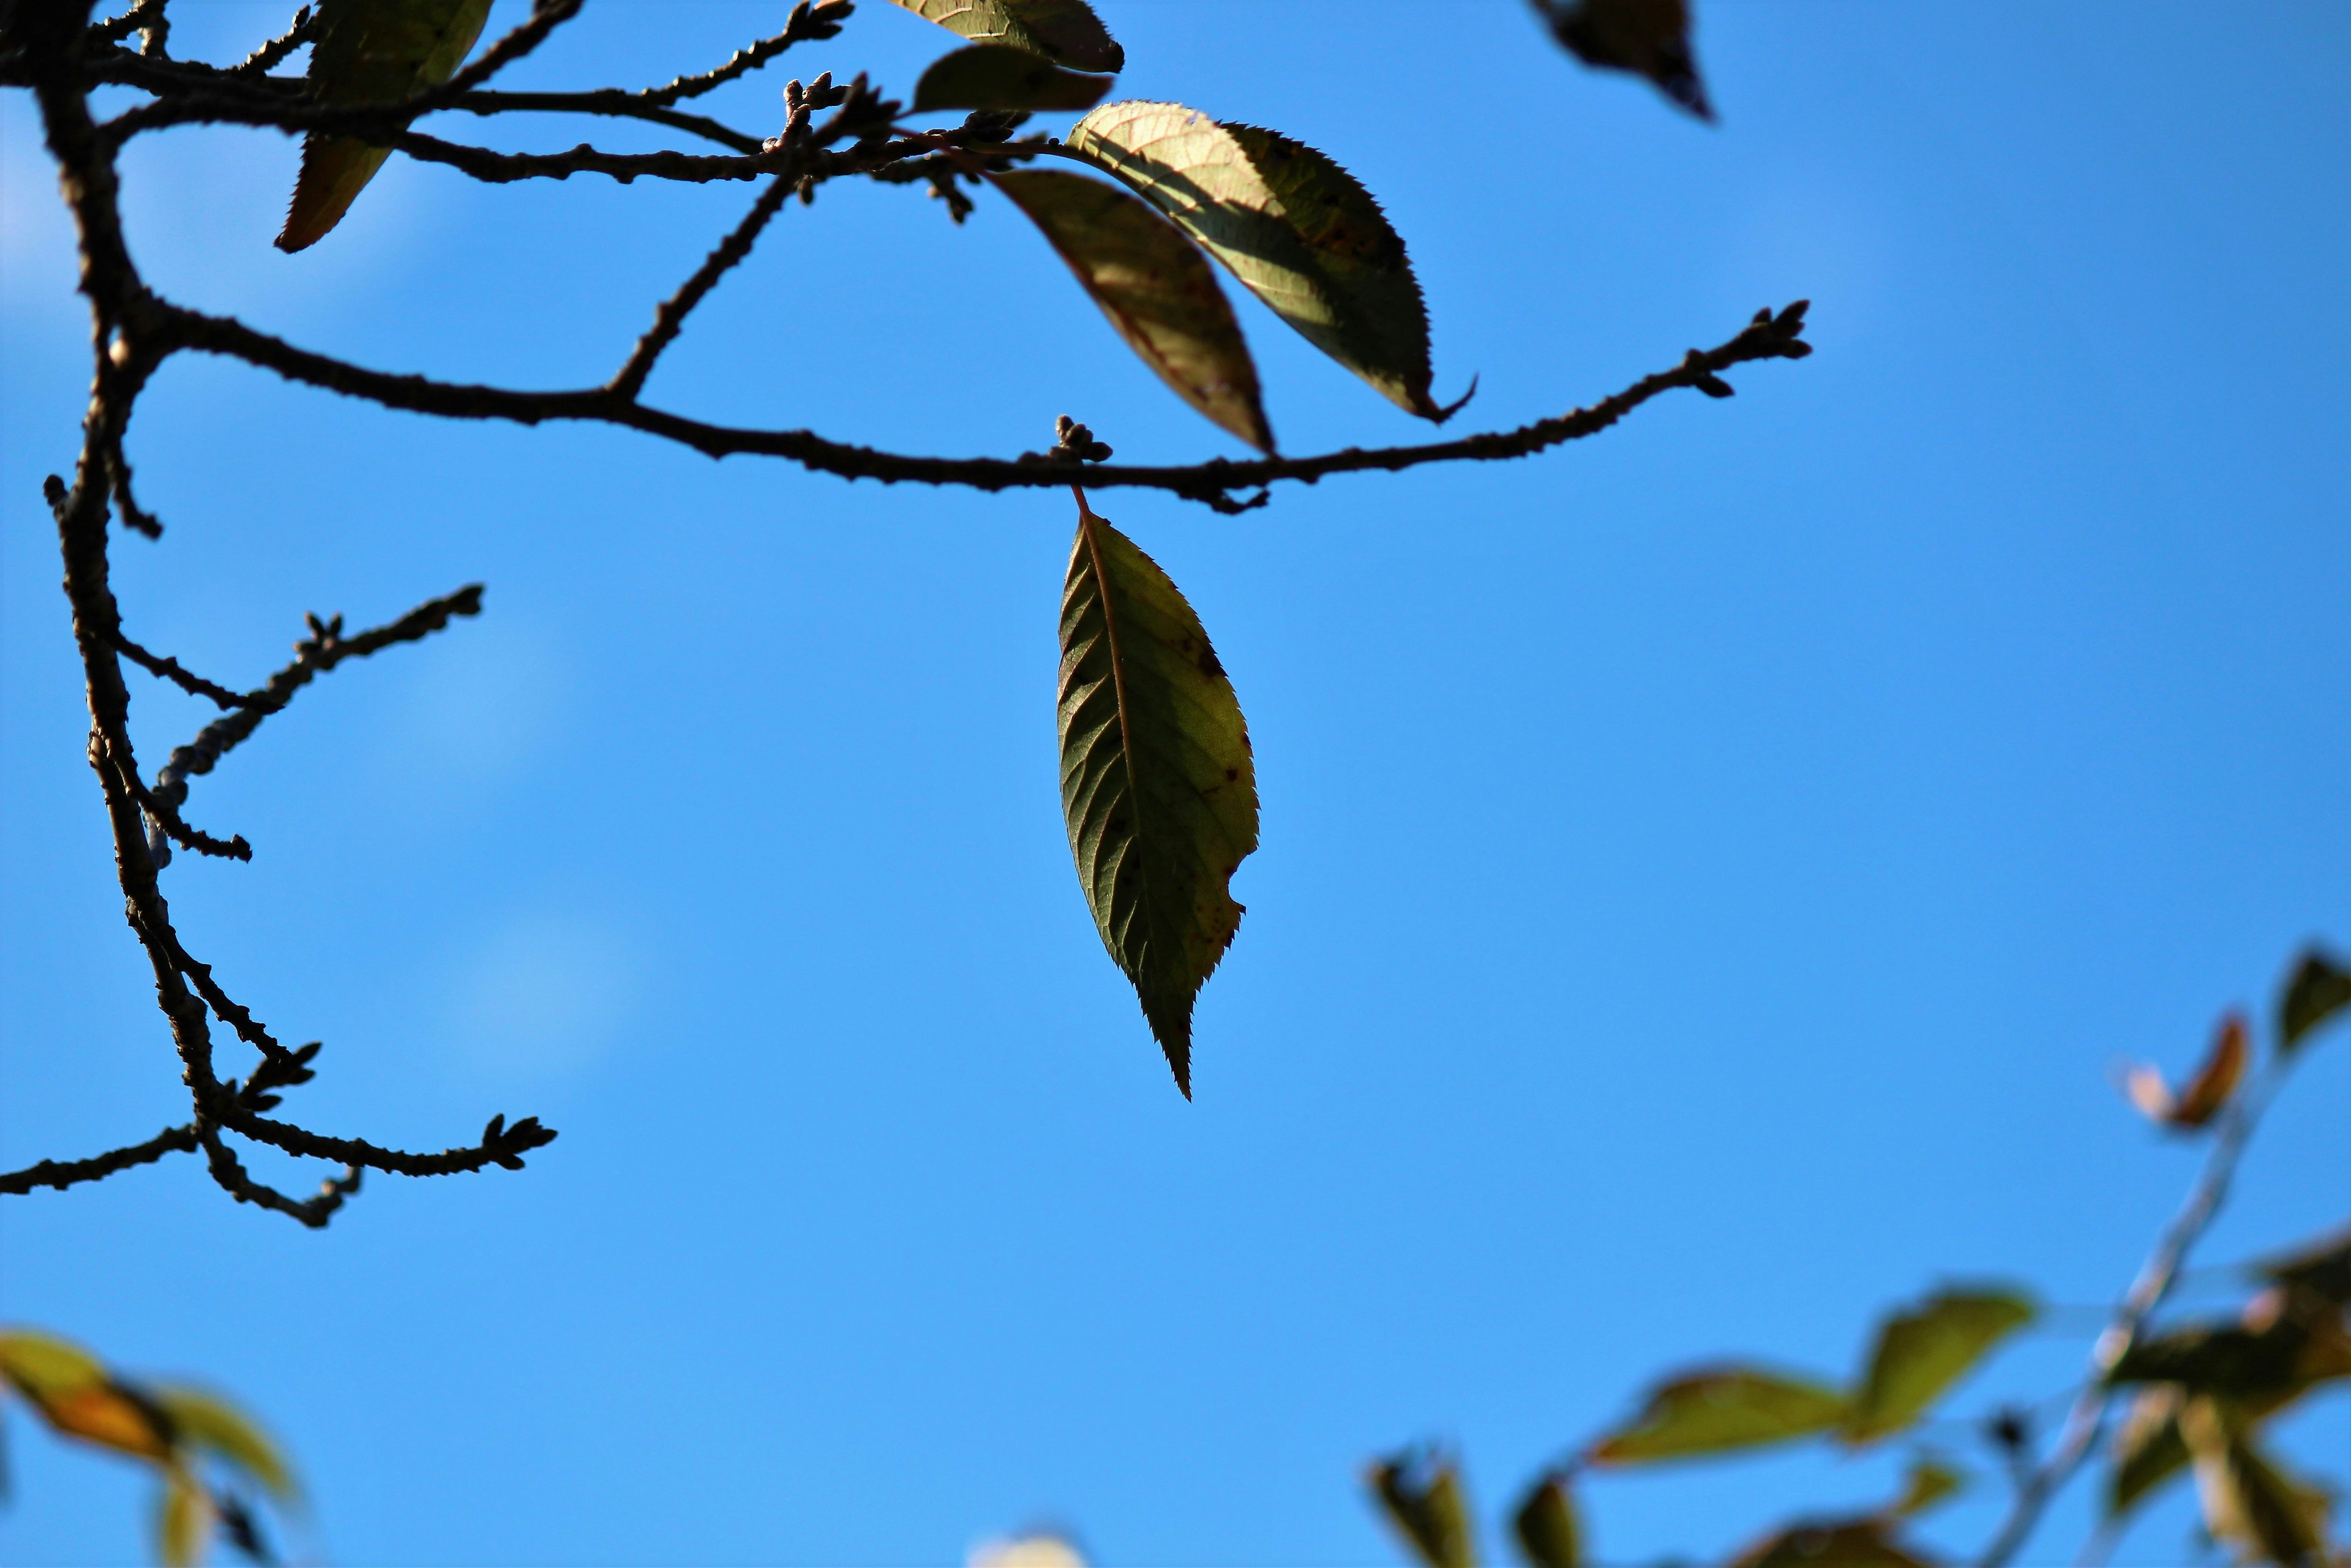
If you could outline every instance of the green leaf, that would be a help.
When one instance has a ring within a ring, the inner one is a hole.
[[[278,1448],[248,1416],[215,1395],[188,1386],[168,1385],[152,1390],[152,1399],[172,1423],[182,1446],[210,1452],[237,1466],[280,1500],[290,1500],[298,1495],[298,1484]]]
[[[1073,173],[1038,170],[1004,173],[993,181],[1043,232],[1131,349],[1176,393],[1212,422],[1261,451],[1273,450],[1253,361],[1229,307],[1207,262],[1180,231],[1148,206],[1117,187]]]
[[[173,1453],[173,1437],[167,1420],[143,1395],[116,1382],[95,1357],[71,1343],[31,1330],[0,1332],[0,1375],[21,1394],[47,1425],[58,1433],[145,1459],[163,1462]]]
[[[2251,1559],[2285,1568],[2314,1568],[2326,1562],[2325,1531],[2328,1504],[2324,1494],[2290,1478],[2257,1448],[2241,1424],[2220,1401],[2199,1397],[2189,1399],[2181,1408],[2179,1424],[2191,1455],[2207,1528],[2215,1539],[2233,1545]]]
[[[1419,1561],[1429,1568],[1476,1568],[1474,1536],[1456,1463],[1436,1452],[1409,1450],[1374,1463],[1369,1479],[1376,1500]]]
[[[308,76],[317,100],[332,105],[392,102],[447,80],[457,69],[481,33],[492,0],[320,0]],[[307,248],[333,229],[389,155],[389,150],[349,136],[313,132],[305,137],[300,172],[283,229],[275,243],[288,253]]]
[[[1733,1561],[1729,1568],[1932,1568],[1928,1562],[1895,1543],[1885,1520],[1874,1517],[1847,1521],[1805,1521],[1782,1530],[1751,1545]]]
[[[1233,689],[1195,612],[1158,565],[1079,497],[1081,517],[1061,601],[1059,716],[1061,790],[1067,828],[1082,890],[1110,955],[1128,977],[1183,1092],[1190,1098],[1190,1019],[1195,998],[1233,938],[1244,908],[1230,897],[1229,878],[1258,844],[1258,802],[1247,727]]]
[[[1616,1465],[1650,1462],[1776,1444],[1814,1435],[1837,1426],[1846,1416],[1846,1400],[1834,1390],[1813,1382],[1750,1368],[1731,1367],[1685,1376],[1654,1388],[1638,1416],[1593,1445],[1588,1456],[1594,1464]]]
[[[934,22],[975,43],[1003,45],[1084,71],[1115,73],[1124,68],[1124,54],[1085,0],[893,0],[904,8]]]
[[[912,110],[919,112],[940,110],[1070,110],[1089,109],[1100,101],[1113,84],[1111,77],[1075,73],[1031,52],[1002,45],[987,44],[967,47],[943,57],[925,70],[915,89]]]
[[[1278,133],[1250,126],[1222,124],[1182,105],[1128,100],[1098,108],[1071,129],[1066,146],[1154,202],[1294,329],[1401,407],[1433,421],[1449,416],[1430,400],[1431,368],[1426,315],[1403,243],[1364,187],[1323,154]]]
[[[1566,1476],[1554,1473],[1543,1477],[1531,1489],[1513,1516],[1513,1534],[1530,1568],[1582,1568],[1584,1562],[1581,1530]]]
[[[200,1486],[183,1471],[173,1470],[169,1477],[159,1507],[157,1521],[157,1555],[166,1568],[192,1568],[202,1561],[214,1520],[211,1501]]]
[[[1951,1466],[1931,1459],[1915,1460],[1907,1472],[1903,1494],[1887,1511],[1894,1517],[1907,1520],[1931,1509],[1966,1489],[1966,1477]]]
[[[1629,71],[1651,80],[1673,101],[1708,123],[1716,119],[1690,50],[1687,0],[1535,0],[1560,42],[1587,66]]]
[[[1949,1291],[1933,1297],[1914,1312],[1896,1315],[1883,1323],[1867,1369],[1840,1437],[1850,1446],[1869,1443],[1909,1425],[2000,1340],[2032,1320],[2036,1312],[2030,1301],[2013,1292]]]
[[[2278,1037],[2282,1053],[2293,1053],[2308,1036],[2351,1005],[2351,969],[2314,947],[2303,955],[2281,995],[2278,1011]]]

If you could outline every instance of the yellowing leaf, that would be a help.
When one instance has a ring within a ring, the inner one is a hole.
[[[975,43],[1000,45],[1030,53],[1083,71],[1115,73],[1124,68],[1124,54],[1085,0],[893,0],[904,8],[934,22]]]
[[[2227,1104],[2241,1080],[2250,1058],[2246,1021],[2240,1013],[2225,1017],[2203,1063],[2176,1094],[2166,1084],[2159,1071],[2148,1066],[2135,1066],[2126,1076],[2126,1092],[2136,1106],[2152,1120],[2182,1130],[2203,1128]]]
[[[214,1521],[214,1511],[209,1498],[199,1485],[183,1472],[175,1470],[170,1477],[159,1506],[157,1524],[157,1552],[165,1568],[193,1568],[202,1562]]]
[[[2314,947],[2303,955],[2280,997],[2278,1035],[2281,1052],[2292,1053],[2312,1033],[2351,1005],[2351,970]]]
[[[0,1331],[0,1375],[37,1404],[48,1395],[71,1392],[105,1385],[109,1376],[102,1364],[81,1347],[36,1330]]]
[[[1476,1555],[1472,1528],[1456,1465],[1439,1454],[1407,1452],[1374,1463],[1368,1478],[1384,1513],[1426,1568],[1475,1568]]]
[[[1059,720],[1062,801],[1079,880],[1107,950],[1131,981],[1181,1090],[1189,1098],[1191,1017],[1195,998],[1232,940],[1244,909],[1229,896],[1229,878],[1258,844],[1258,804],[1247,726],[1230,684],[1193,608],[1156,563],[1084,504],[1083,497],[1061,607]]]
[[[318,101],[334,106],[396,102],[454,76],[482,31],[492,0],[319,0],[308,78]],[[349,136],[313,131],[305,137],[300,174],[277,247],[290,253],[306,248],[331,231],[389,155],[389,150]]]
[[[1541,1478],[1530,1490],[1513,1517],[1513,1532],[1525,1561],[1533,1568],[1583,1568],[1584,1562],[1582,1533],[1566,1478],[1555,1473]]]
[[[1271,451],[1272,439],[1263,413],[1256,369],[1238,325],[1207,263],[1179,230],[1125,191],[1077,174],[1040,170],[1004,173],[994,181],[1044,233],[1128,345],[1185,401],[1217,424],[1262,451]]]
[[[1651,1392],[1642,1411],[1633,1421],[1595,1443],[1588,1452],[1592,1463],[1608,1465],[1644,1463],[1762,1446],[1804,1437],[1832,1428],[1846,1416],[1847,1402],[1835,1391],[1813,1382],[1749,1368],[1728,1368],[1689,1375],[1663,1384]]]
[[[165,1418],[141,1396],[116,1383],[95,1357],[71,1343],[33,1331],[19,1330],[0,1333],[0,1375],[25,1397],[45,1422],[58,1433],[145,1459],[164,1461],[172,1452],[172,1436]]]
[[[1729,1568],[1931,1568],[1930,1561],[1896,1544],[1886,1521],[1876,1517],[1843,1521],[1806,1521],[1770,1535],[1743,1551],[1731,1563]]]
[[[162,1386],[152,1391],[152,1398],[173,1426],[182,1447],[211,1452],[240,1468],[280,1500],[290,1500],[299,1492],[297,1481],[278,1448],[248,1416],[218,1396],[202,1390],[183,1386]]]
[[[2001,1339],[2032,1319],[2036,1312],[2029,1301],[2011,1292],[1949,1291],[1935,1296],[1913,1312],[1896,1315],[1883,1323],[1868,1366],[1840,1437],[1849,1445],[1865,1444],[1907,1426]]]
[[[1448,416],[1429,399],[1431,371],[1426,313],[1402,241],[1364,187],[1322,153],[1275,132],[1244,125],[1227,125],[1177,104],[1129,101],[1097,108],[1072,128],[1066,145],[1158,206],[1294,329],[1401,407],[1433,421]]]
[[[1109,77],[1071,72],[1031,52],[1002,45],[974,45],[950,53],[929,67],[917,83],[912,110],[1069,110],[1088,109],[1100,101],[1113,83]]]

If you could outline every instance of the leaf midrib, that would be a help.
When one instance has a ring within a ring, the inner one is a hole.
[[[1144,811],[1141,803],[1142,791],[1133,750],[1130,713],[1116,615],[1113,608],[1113,590],[1095,525],[1104,521],[1091,510],[1081,487],[1071,486],[1079,507],[1081,533],[1086,546],[1101,602],[1105,641],[1109,652],[1114,700],[1121,734],[1121,753],[1133,821],[1138,912],[1143,917],[1147,937],[1156,934],[1150,899],[1144,886],[1148,873],[1143,850]],[[1116,873],[1113,875],[1110,903],[1115,912]]]

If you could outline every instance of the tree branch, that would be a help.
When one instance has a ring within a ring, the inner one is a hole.
[[[635,402],[660,355],[678,335],[685,319],[726,272],[747,258],[758,236],[789,196],[794,184],[789,168],[772,180],[741,223],[713,251],[676,293],[658,307],[654,321],[605,389],[615,396]]]
[[[99,1180],[141,1165],[155,1162],[172,1153],[192,1152],[199,1145],[193,1124],[166,1129],[152,1139],[83,1160],[65,1162],[44,1160],[25,1169],[0,1175],[0,1195],[22,1196],[44,1186],[62,1190],[78,1183]]]

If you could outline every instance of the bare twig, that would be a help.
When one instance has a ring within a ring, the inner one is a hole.
[[[810,0],[799,0],[789,16],[783,31],[740,49],[718,68],[697,75],[678,77],[662,88],[648,89],[633,96],[647,104],[665,107],[692,97],[698,97],[765,65],[798,43],[828,39],[837,35],[855,8],[850,0],[824,0],[811,6]]]
[[[254,78],[266,76],[267,72],[312,38],[316,23],[315,14],[308,5],[298,8],[287,31],[259,47],[243,61],[225,71],[227,76],[236,78]]]
[[[188,671],[172,658],[154,654],[126,636],[118,634],[116,642],[117,650],[156,676],[169,680],[192,695],[207,698],[223,709],[241,708],[251,705],[255,699],[249,695],[237,693]]]
[[[86,1159],[64,1162],[44,1160],[24,1169],[0,1175],[0,1195],[23,1195],[43,1186],[63,1189],[79,1183],[102,1179],[118,1172],[160,1160],[169,1154],[193,1151],[197,1145],[196,1130],[192,1124],[166,1129],[152,1139]]]
[[[658,308],[654,321],[606,388],[614,395],[634,402],[661,354],[677,337],[686,318],[726,273],[747,258],[759,235],[790,196],[794,183],[789,169],[774,178],[739,225],[717,246],[682,287]]]

